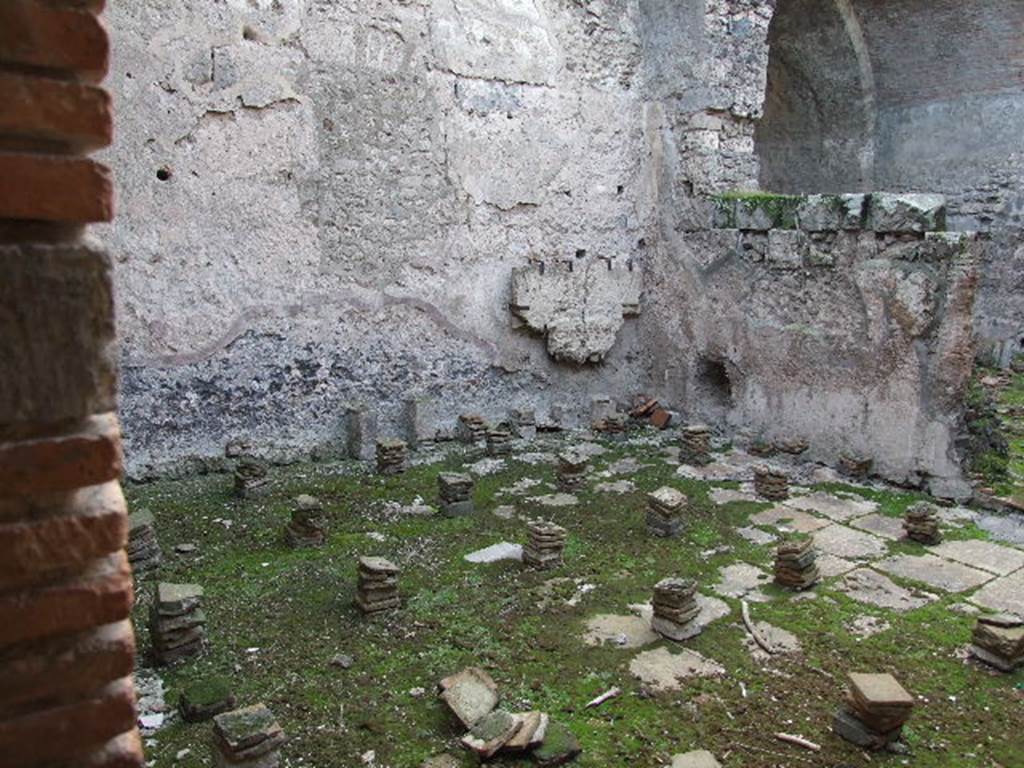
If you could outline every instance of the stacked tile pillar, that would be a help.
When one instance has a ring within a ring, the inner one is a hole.
[[[104,0],[3,0],[0,4],[0,604],[0,768],[60,765],[99,768],[137,768],[143,761],[136,720],[132,671],[136,644],[129,618],[134,593],[125,550],[129,525],[119,480],[123,461],[116,405],[115,338],[110,259],[102,249],[86,239],[85,226],[112,219],[112,182],[108,170],[87,155],[112,141],[110,97],[97,85],[107,73],[109,38],[98,16]]]

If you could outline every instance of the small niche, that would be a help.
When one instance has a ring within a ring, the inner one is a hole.
[[[574,256],[578,259],[584,259],[587,255],[587,249],[577,249]]]
[[[721,412],[729,411],[733,407],[734,399],[733,382],[726,365],[723,361],[713,358],[703,357],[698,361],[695,382],[698,397],[702,405]]]
[[[171,169],[167,166],[163,166],[156,171],[156,176],[159,181],[165,182],[171,179],[173,174]]]

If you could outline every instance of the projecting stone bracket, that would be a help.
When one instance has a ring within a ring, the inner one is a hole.
[[[546,263],[536,262],[513,270],[510,309],[526,328],[545,337],[549,354],[556,360],[578,364],[600,363],[615,344],[617,335],[625,320],[639,315],[642,290],[640,270],[631,262],[620,265],[606,258]]]

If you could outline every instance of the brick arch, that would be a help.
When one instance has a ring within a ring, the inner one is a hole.
[[[875,141],[877,118],[875,73],[860,19],[852,0],[835,0],[823,7],[819,0],[779,0],[769,27],[768,38],[769,55],[764,112],[754,137],[761,168],[761,185],[766,189],[796,193],[868,190],[874,185]]]

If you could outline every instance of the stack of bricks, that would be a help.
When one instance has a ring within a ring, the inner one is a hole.
[[[279,749],[285,741],[284,732],[269,709],[263,703],[221,714],[214,717],[213,740],[213,755],[215,768],[276,768],[279,763]]]
[[[873,459],[866,457],[849,454],[844,454],[839,457],[838,464],[838,469],[841,474],[851,479],[862,480],[866,479],[871,473],[873,466]]]
[[[553,523],[541,520],[528,522],[528,540],[523,552],[523,562],[532,567],[539,569],[557,568],[564,563],[564,551],[567,540],[567,530]]]
[[[486,435],[486,442],[487,454],[492,457],[505,457],[511,455],[512,451],[512,431],[510,426],[506,423],[501,423],[487,430]]]
[[[687,497],[677,490],[669,487],[663,487],[647,495],[648,508],[646,522],[648,530],[652,535],[664,538],[671,538],[679,535],[683,524],[682,515],[686,508],[688,501]]]
[[[398,591],[398,576],[401,570],[388,560],[378,557],[360,557],[358,564],[358,578],[356,604],[364,614],[373,614],[400,607],[400,599]]]
[[[270,489],[267,463],[252,456],[244,456],[239,459],[234,472],[234,492],[237,497],[242,499],[255,498],[267,493]]]
[[[697,601],[697,584],[691,579],[669,578],[661,581],[654,587],[652,629],[668,639],[680,641],[694,637],[701,632],[701,625],[695,621],[702,612]]]
[[[285,538],[288,545],[294,548],[316,548],[324,545],[326,538],[326,523],[321,502],[315,497],[303,494],[295,498],[290,521],[285,530]]]
[[[942,542],[942,537],[937,507],[927,502],[917,502],[908,508],[905,515],[903,526],[906,537],[921,544],[930,545],[936,545]]]
[[[682,433],[681,442],[680,458],[684,463],[701,466],[710,463],[711,439],[710,429],[703,425],[692,425],[685,428]]]
[[[441,473],[438,477],[439,492],[441,513],[448,517],[466,516],[473,513],[474,509],[472,495],[474,484],[472,476],[466,474],[452,473]]]
[[[461,414],[459,418],[456,432],[456,436],[459,442],[470,445],[479,445],[484,442],[486,438],[487,426],[483,417],[477,414]]]
[[[974,657],[1003,672],[1010,673],[1024,666],[1024,619],[1011,613],[979,617],[972,635],[970,651]]]
[[[43,765],[141,766],[143,759],[136,723],[133,686],[134,636],[129,620],[134,589],[127,557],[128,517],[119,482],[122,465],[120,430],[116,416],[116,357],[111,262],[105,251],[82,240],[87,223],[111,221],[113,186],[109,171],[86,155],[111,143],[112,113],[109,96],[97,85],[107,73],[110,44],[98,16],[103,0],[4,0],[0,5],[0,76],[4,101],[0,116],[0,195],[0,359],[4,360],[0,391],[0,721],[1,763],[27,768]]]
[[[569,450],[558,454],[557,461],[556,475],[559,489],[569,494],[581,489],[585,485],[588,460],[587,456],[577,451]]]
[[[406,442],[399,439],[386,438],[377,440],[376,455],[377,474],[386,475],[394,475],[404,473],[408,465],[408,447]]]
[[[150,631],[155,661],[159,664],[170,664],[200,654],[205,646],[206,638],[205,628],[206,618],[201,608],[202,588],[192,584],[176,584],[161,582],[158,586],[155,600],[150,613]]]
[[[754,485],[756,494],[760,497],[773,501],[785,501],[789,496],[789,479],[784,473],[762,465],[754,470]]]
[[[833,728],[836,733],[849,742],[868,750],[880,750],[900,739],[903,726],[909,718],[914,705],[914,698],[889,674],[863,674],[855,673],[849,675],[849,685],[845,703],[837,712],[834,719]]]
[[[812,538],[808,536],[804,538],[795,538],[782,542],[777,548],[774,570],[776,583],[783,587],[799,591],[806,590],[815,585],[820,579],[820,571],[817,564],[817,552]]]
[[[591,424],[593,431],[602,435],[615,439],[621,439],[625,438],[628,427],[628,415],[623,413],[615,412],[607,415]]]
[[[129,515],[129,539],[127,549],[127,553],[136,583],[157,572],[162,560],[162,553],[155,532],[154,518],[151,512],[144,510]]]
[[[530,441],[536,439],[537,433],[537,423],[535,410],[530,409],[513,409],[509,411],[509,420],[515,433],[518,438]]]

